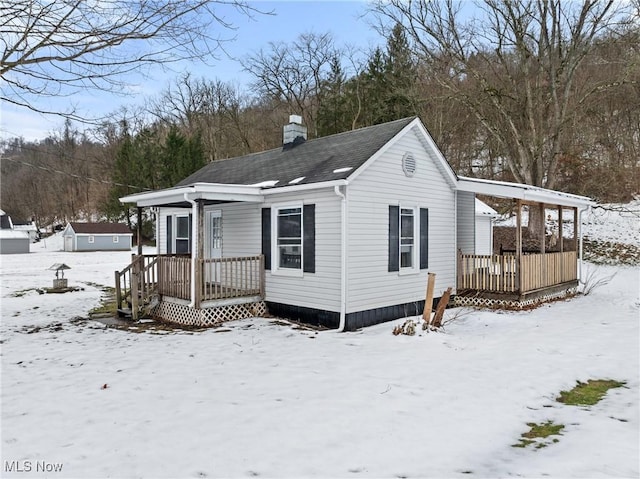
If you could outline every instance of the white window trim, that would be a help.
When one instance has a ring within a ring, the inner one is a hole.
[[[94,244],[95,242],[95,236],[93,235],[89,235],[88,238],[88,243],[90,244]]]
[[[172,220],[173,224],[172,226],[173,230],[172,247],[173,254],[177,254],[177,240],[186,240],[189,242],[191,234],[191,229],[188,228],[188,237],[178,237],[178,218],[181,217],[187,218],[188,223],[189,214],[180,213],[171,214],[173,218]]]
[[[114,235],[113,238],[113,243],[119,243],[119,237],[118,235]]]
[[[291,203],[279,203],[271,205],[271,274],[276,275],[295,277],[303,277],[304,263],[304,208],[302,202],[295,202]],[[278,243],[278,213],[280,209],[300,208],[301,214],[301,264],[299,269],[283,268],[279,266],[280,261]]]
[[[418,253],[420,248],[420,234],[419,236],[420,228],[419,222],[420,220],[419,207],[414,205],[407,205],[399,204],[398,227],[398,262],[399,268],[398,275],[404,275],[419,274],[420,271],[419,266],[419,257]],[[405,209],[409,209],[413,211],[413,244],[412,267],[401,267],[401,242],[402,236],[401,232],[402,210]]]
[[[205,257],[210,257],[213,247],[213,218],[220,218],[220,248],[218,248],[220,251],[220,257],[223,257],[224,237],[223,229],[224,225],[223,217],[221,209],[205,209],[206,214],[207,218],[206,223],[206,235],[209,237],[205,240],[208,246],[208,250],[205,254]]]

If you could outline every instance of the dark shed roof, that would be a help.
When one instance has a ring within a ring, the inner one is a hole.
[[[412,121],[416,118],[412,117],[307,141],[299,144],[223,160],[217,160],[207,165],[183,180],[175,186],[185,186],[197,183],[211,183],[252,185],[268,181],[278,181],[276,187],[287,186],[290,181],[303,177],[297,184],[305,184],[344,179],[349,176]],[[334,173],[334,170],[351,167],[349,170]]]
[[[98,223],[91,223],[71,222],[70,224],[76,234],[130,234],[132,233],[126,224],[118,223],[108,223],[104,222]]]

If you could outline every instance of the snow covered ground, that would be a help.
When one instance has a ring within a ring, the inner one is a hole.
[[[73,321],[100,303],[101,285],[112,286],[113,272],[129,263],[130,253],[63,253],[59,237],[32,246],[32,254],[1,256],[2,425],[1,440],[2,477],[118,478],[263,477],[639,477],[640,318],[639,271],[637,267],[590,266],[601,278],[616,273],[610,283],[594,290],[590,295],[546,305],[530,312],[497,312],[460,309],[447,311],[448,318],[459,315],[440,332],[420,332],[415,337],[391,335],[399,320],[352,333],[316,332],[257,318],[231,323],[227,327],[197,332],[123,331],[92,321]],[[563,405],[555,401],[560,391],[592,378],[626,381],[626,388],[612,389],[599,404],[588,408]],[[549,420],[565,425],[558,442],[541,449],[512,447],[531,424]],[[45,269],[57,261],[69,264],[68,282],[85,290],[66,294],[38,294],[35,288],[50,286],[54,273]]]

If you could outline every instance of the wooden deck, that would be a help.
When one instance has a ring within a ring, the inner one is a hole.
[[[458,261],[458,278],[457,287],[459,295],[469,292],[502,294],[512,296],[525,296],[537,291],[577,282],[577,253],[573,251],[558,253],[523,254],[519,257],[513,254],[497,255],[475,255],[459,254]]]
[[[136,255],[129,266],[122,271],[115,273],[116,287],[116,297],[118,308],[123,307],[124,303],[129,303],[132,311],[136,311],[155,295],[182,300],[194,300],[198,308],[203,302],[207,302],[248,298],[264,298],[264,259],[262,255],[208,259],[201,259],[197,261],[195,298],[192,298],[192,258],[188,255]]]

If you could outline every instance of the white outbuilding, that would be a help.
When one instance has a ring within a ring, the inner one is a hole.
[[[475,201],[475,254],[480,255],[489,255],[493,254],[493,222],[499,215],[496,211],[487,204],[476,198]]]
[[[28,233],[23,231],[18,231],[14,230],[12,221],[10,216],[5,213],[4,211],[0,210],[0,254],[21,254],[30,252],[29,246],[30,242]]]

